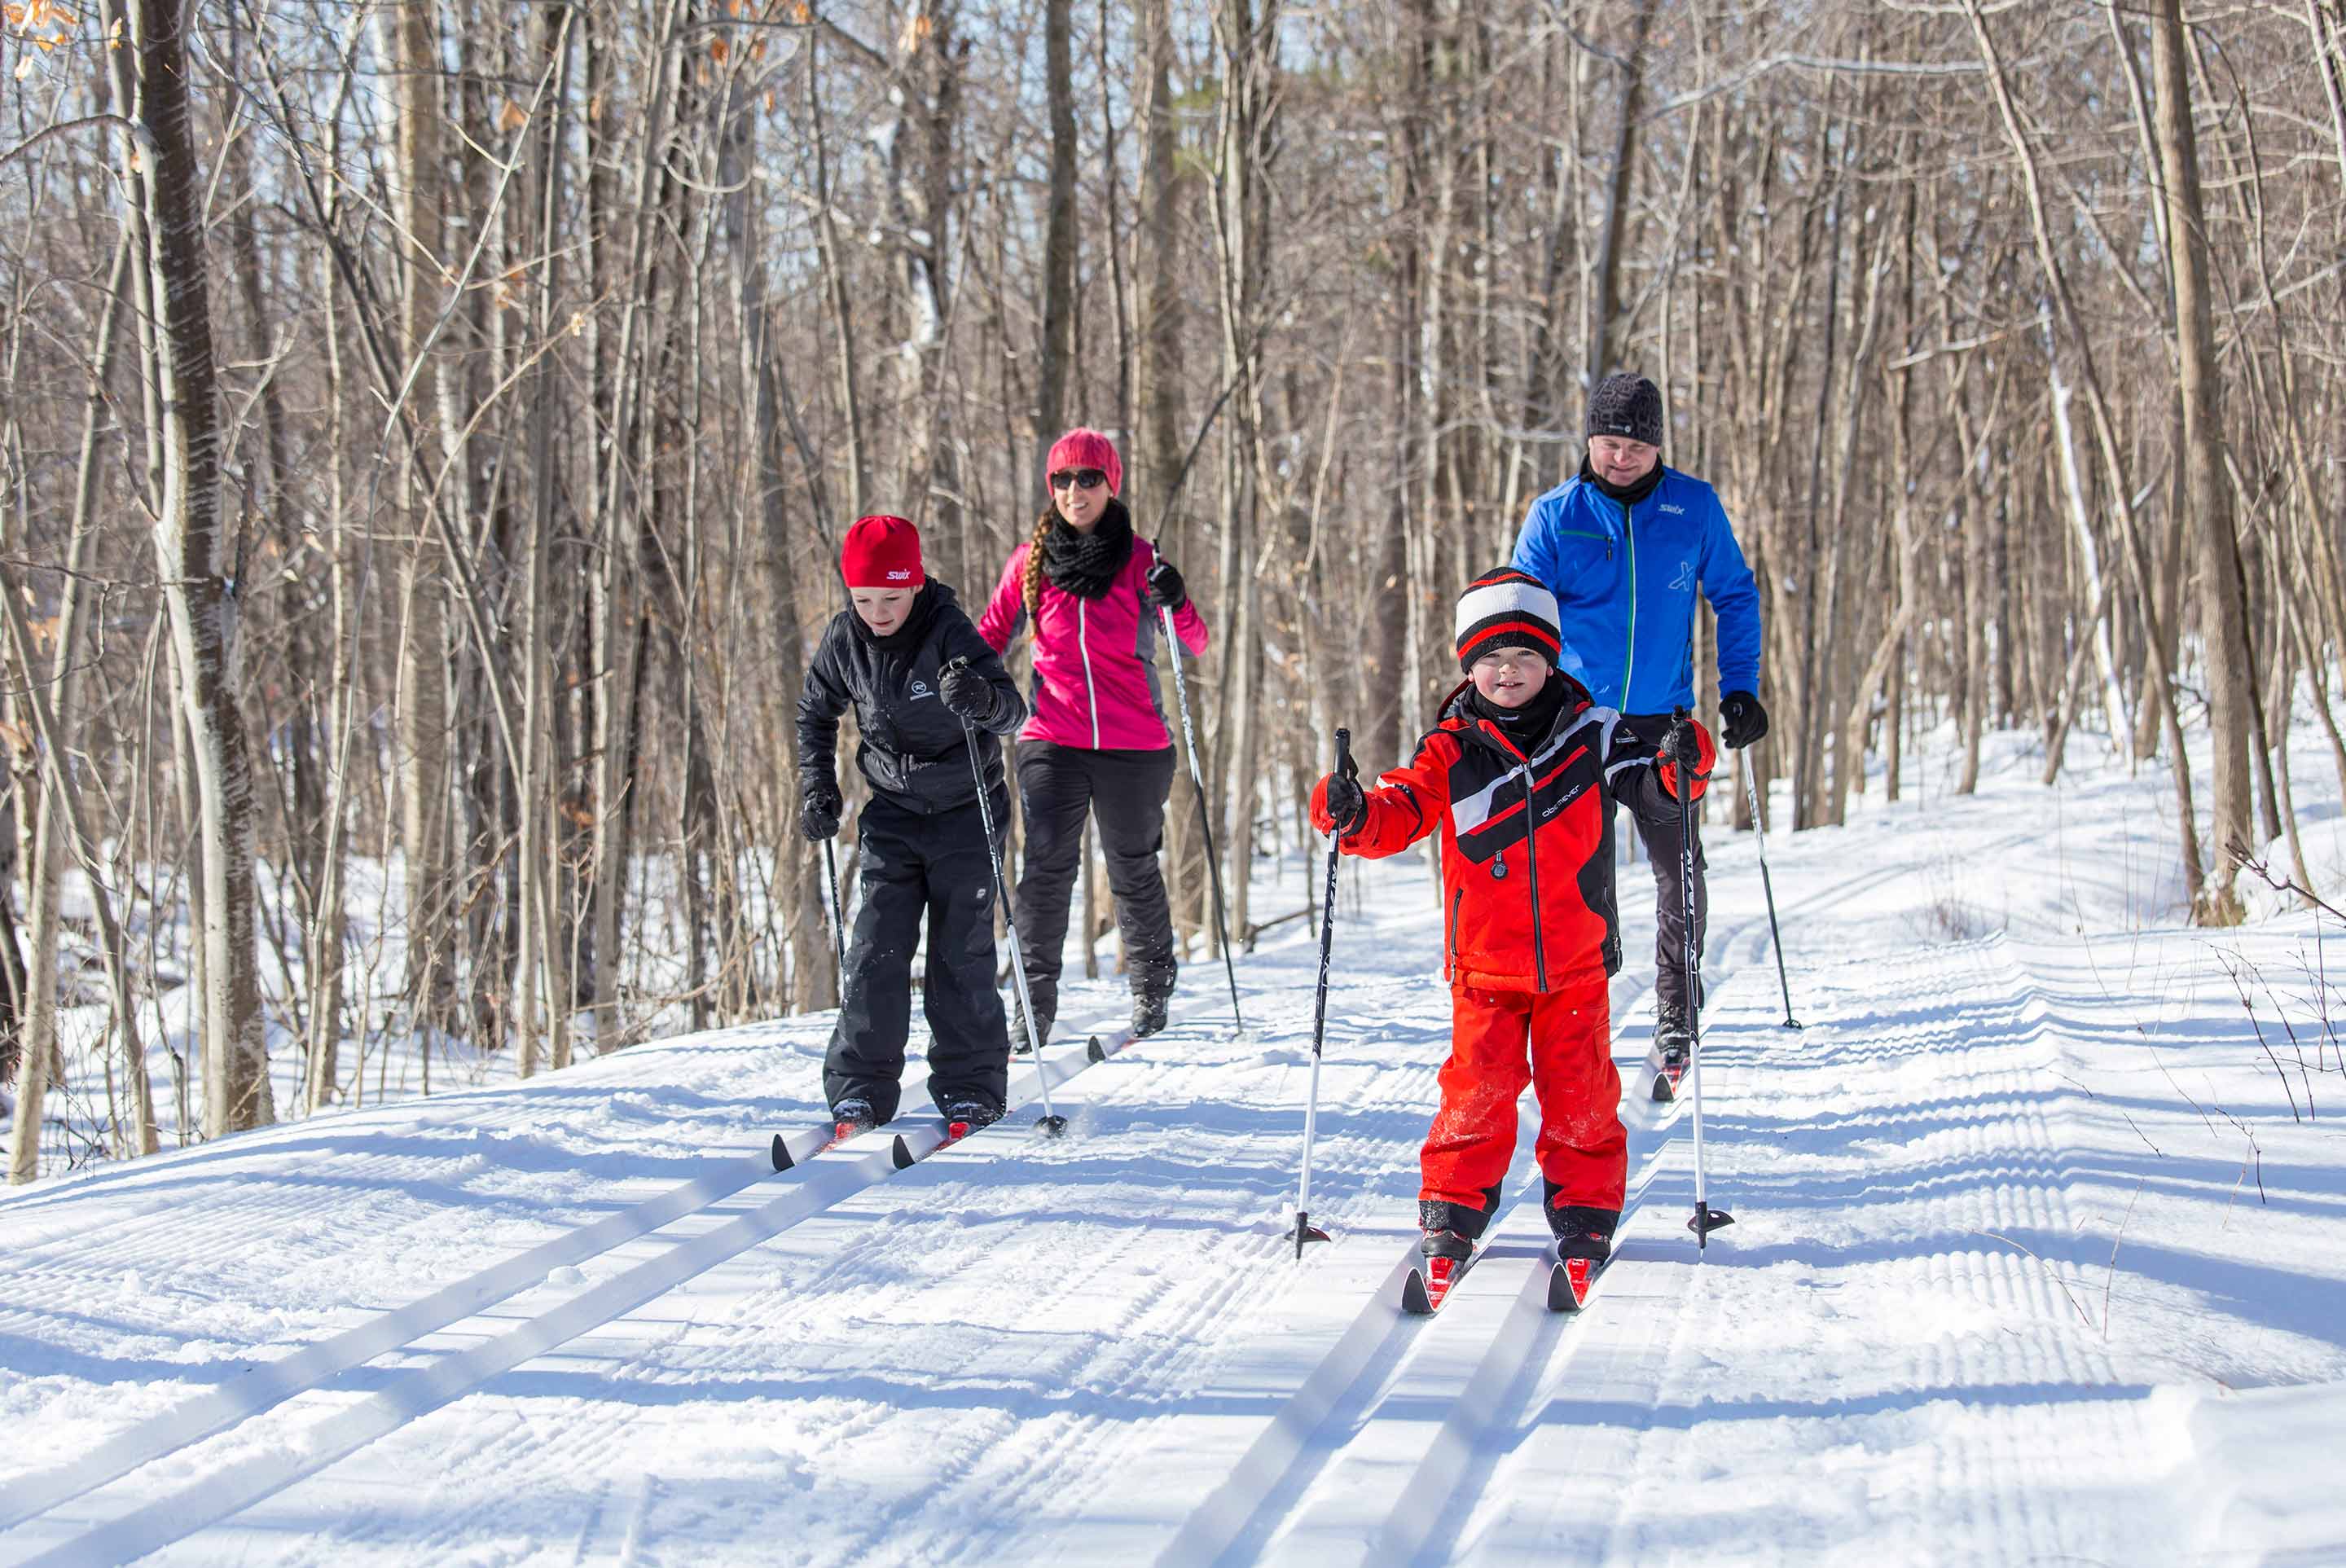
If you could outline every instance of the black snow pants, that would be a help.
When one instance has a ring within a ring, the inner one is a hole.
[[[1685,956],[1685,908],[1681,880],[1681,821],[1678,802],[1670,799],[1645,811],[1633,809],[1631,815],[1650,861],[1657,889],[1657,1019],[1689,1020]],[[1707,930],[1707,867],[1698,831],[1693,880],[1697,952],[1700,954]],[[1625,715],[1621,725],[1650,751],[1658,746],[1671,723],[1672,715]]]
[[[910,1023],[911,963],[925,911],[928,922],[923,1010],[932,1035],[928,1055],[931,1095],[941,1110],[954,1098],[976,1098],[1002,1109],[1006,1093],[1009,1053],[1005,1010],[995,985],[994,897],[990,860],[977,800],[933,814],[916,813],[876,793],[859,812],[859,901],[846,953],[843,1003],[825,1063],[824,1091],[833,1106],[850,1095],[867,1097],[883,1124],[897,1115]],[[1006,801],[997,795],[994,809],[1006,817]]]
[[[1178,972],[1168,900],[1158,858],[1175,764],[1174,749],[1087,749],[1029,740],[1018,746],[1017,769],[1025,839],[1024,868],[1015,891],[1015,912],[1029,992],[1039,1017],[1056,1017],[1057,989],[1086,811],[1096,818],[1126,955],[1129,984],[1135,995],[1170,995]]]

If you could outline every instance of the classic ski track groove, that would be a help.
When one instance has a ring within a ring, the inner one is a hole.
[[[1320,1364],[1289,1397],[1220,1485],[1213,1489],[1156,1562],[1167,1568],[1221,1560],[1243,1539],[1273,1544],[1306,1512],[1314,1491],[1402,1375],[1403,1366],[1381,1369],[1370,1363],[1387,1316],[1397,1316],[1397,1284],[1415,1249],[1413,1242]],[[1767,951],[1769,921],[1762,910],[1721,931],[1714,910],[1705,985],[1713,993]],[[1780,920],[1840,901],[1909,872],[1904,865],[1863,870],[1779,906]],[[1446,1432],[1455,1421],[1460,1439],[1480,1439],[1494,1423],[1464,1411],[1463,1389],[1443,1424]],[[1392,1512],[1372,1536],[1382,1536],[1410,1507],[1434,1505],[1405,1487],[1396,1489]],[[1674,1137],[1685,1098],[1666,1111],[1657,1129],[1656,1159]],[[1617,1015],[1650,1002],[1654,979],[1646,971],[1632,999],[1614,998]],[[1403,1363],[1441,1329],[1443,1312],[1423,1320]],[[2017,832],[2003,836],[1976,852],[1993,854],[2027,841],[2029,835]],[[1321,1451],[1303,1485],[1289,1487],[1289,1471]],[[1599,1294],[1618,1294],[1624,1282],[1614,1270]],[[1375,1387],[1364,1406],[1358,1385],[1373,1380]],[[1348,1429],[1339,1435],[1323,1430],[1340,1420]],[[1589,1317],[1604,1311],[1600,1299],[1592,1301]],[[1583,1335],[1561,1334],[1559,1344],[1587,1337]],[[1502,1261],[1494,1258],[1477,1265],[1476,1272]],[[1505,1338],[1504,1323],[1490,1340]]]
[[[2017,1227],[2060,1235],[2071,1229],[2058,1144],[2044,1106],[2043,1064],[2027,1019],[2033,983],[1998,948],[1958,976],[1932,972],[1940,996],[1961,999],[1974,1015],[2009,1013],[2010,1027],[1970,1047],[1964,1079],[1994,1117],[1933,1138],[1930,1164],[1959,1156],[1971,1182],[1964,1191],[1925,1191],[1918,1200],[1959,1249],[1890,1261],[1892,1278],[1918,1294],[1961,1297],[1985,1306],[2011,1332],[1989,1338],[1984,1357],[1972,1345],[1931,1344],[1893,1374],[1960,1400],[1967,1390],[2005,1384],[2094,1386],[2114,1380],[2114,1369],[2098,1344],[2079,1337],[2075,1311],[2045,1266],[1988,1237]],[[1639,1270],[1647,1309],[1610,1315],[1554,1351],[1528,1406],[1531,1419],[1511,1429],[1504,1451],[1489,1455],[1474,1493],[1501,1500],[1499,1508],[1460,1512],[1462,1554],[1541,1552],[1636,1561],[1670,1553],[1679,1543],[1639,1534],[1652,1499],[1633,1484],[1637,1476],[1692,1474],[1694,1442],[1683,1423],[1657,1423],[1659,1411],[1691,1410],[1722,1395],[1716,1367],[1680,1351],[1711,1299],[1699,1270]],[[2042,1455],[2024,1459],[2013,1438],[2025,1414],[1988,1408],[1965,1426],[1941,1471],[1962,1481],[1943,1490],[1965,1504],[1933,1507],[1930,1515],[1955,1535],[1942,1542],[1949,1560],[2017,1554],[2032,1561],[2061,1558],[2060,1520],[2005,1518],[1999,1510],[2029,1495],[2014,1485]],[[1564,1476],[1535,1453],[1543,1430],[1570,1428],[1576,1461]],[[2137,1407],[2117,1400],[2092,1418],[2137,1434],[2145,1427]],[[1527,1490],[1527,1473],[1545,1483]]]
[[[952,1485],[933,1487],[902,1502],[897,1512],[916,1518],[967,1516],[954,1505],[956,1492],[979,1488],[994,1510],[1014,1506],[1041,1507],[1053,1496],[1082,1495],[1092,1478],[1110,1473],[1148,1435],[1144,1428],[1118,1424],[1096,1411],[1099,1403],[1145,1388],[1170,1399],[1203,1383],[1219,1362],[1199,1363],[1187,1329],[1215,1319],[1231,1316],[1285,1283],[1278,1273],[1247,1266],[1277,1259],[1291,1245],[1284,1236],[1250,1235],[1234,1263],[1242,1288],[1231,1289],[1229,1276],[1209,1269],[1182,1279],[1161,1272],[1103,1342],[1138,1346],[1106,1380],[1086,1380],[1080,1395],[1033,1425],[1049,1424],[1035,1441],[1016,1445],[1006,1462],[999,1452],[954,1476]],[[1370,1111],[1419,1103],[1439,1069],[1429,1063],[1372,1076],[1358,1095],[1330,1104],[1330,1111]],[[982,1549],[982,1530],[925,1532],[907,1539],[877,1531],[868,1548],[883,1533],[913,1561],[951,1561]],[[1336,1135],[1314,1172],[1340,1175],[1385,1164],[1393,1151],[1373,1139]],[[1345,1202],[1314,1215],[1337,1227],[1376,1200],[1356,1187]],[[1144,1243],[1137,1234],[1117,1248],[1117,1256]],[[1167,1066],[1187,1074],[1199,1069],[1185,1062]],[[1168,1374],[1175,1374],[1178,1388],[1168,1388]]]
[[[418,1389],[409,1400],[388,1389],[312,1423],[299,1442],[239,1467],[230,1484],[217,1477],[159,1497],[51,1543],[22,1562],[27,1566],[127,1559],[150,1553],[229,1517],[531,1359],[631,1311],[742,1251],[895,1175],[887,1129],[876,1129],[822,1158],[779,1174],[764,1151],[719,1166],[716,1172],[492,1266],[403,1308],[379,1315],[214,1390],[137,1423],[73,1465],[12,1482],[0,1531],[15,1529],[154,1461],[319,1389],[342,1372],[462,1322],[541,1283],[551,1268],[591,1259],[709,1210],[768,1176],[801,1175],[774,1198],[525,1319],[470,1348],[397,1375]],[[1093,1066],[1085,1044],[1072,1044],[1051,1053],[1055,1089]],[[1039,1100],[1035,1084],[1013,1079],[1014,1115]],[[790,1135],[794,1143],[819,1143],[828,1131],[817,1126]]]
[[[1084,1411],[1085,1402],[1157,1384],[1182,1364],[1181,1331],[1228,1309],[1229,1298],[1168,1273],[1157,1277],[1141,1297],[1127,1305],[1101,1342],[1135,1348],[1113,1377],[1085,1380],[1079,1395],[1043,1417],[1002,1415],[966,1456],[950,1461],[920,1493],[896,1499],[872,1522],[864,1548],[888,1545],[925,1560],[951,1551],[971,1531],[918,1533],[921,1521],[956,1517],[954,1497],[974,1489],[1000,1508],[1008,1500],[1040,1500],[1113,1462],[1114,1451],[1094,1441],[1110,1422]],[[566,1358],[589,1362],[603,1359],[638,1366],[699,1330],[719,1332],[659,1367],[659,1383],[683,1371],[711,1372],[766,1365],[772,1314],[792,1308],[827,1316],[821,1295],[833,1282],[853,1282],[863,1263],[901,1245],[905,1220],[892,1215],[855,1227],[843,1248],[824,1254],[816,1274],[799,1273],[758,1293],[743,1327],[729,1330],[704,1320],[680,1324],[655,1337],[617,1339],[606,1350],[593,1333],[563,1346]],[[1123,1059],[1138,1069],[1097,1103],[1158,1098],[1157,1086],[1202,1070],[1195,1063],[1143,1056]],[[1367,1079],[1362,1108],[1413,1102],[1435,1069],[1423,1065]],[[564,1427],[565,1452],[579,1461],[614,1445],[628,1420],[590,1419],[582,1426]],[[439,1521],[430,1537],[454,1549],[476,1524],[493,1518],[497,1504],[489,1502]],[[1109,1254],[1097,1255],[1071,1284],[1120,1269],[1147,1239],[1134,1233]],[[838,1442],[888,1418],[889,1410],[862,1406],[830,1434]],[[1351,1139],[1352,1157],[1330,1167],[1359,1163],[1362,1153],[1391,1154],[1371,1140]],[[957,1211],[954,1186],[937,1188],[940,1210]],[[514,1423],[505,1423],[517,1443],[543,1441]],[[1278,1239],[1264,1236],[1254,1241],[1267,1257]],[[471,1397],[498,1398],[494,1382]],[[1015,1234],[992,1244],[1015,1248]],[[402,1441],[430,1446],[421,1434]]]

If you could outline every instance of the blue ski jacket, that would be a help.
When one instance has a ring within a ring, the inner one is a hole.
[[[1526,517],[1510,563],[1546,585],[1558,600],[1563,646],[1559,666],[1586,687],[1596,703],[1626,713],[1656,714],[1694,706],[1690,643],[1698,587],[1716,613],[1719,690],[1757,692],[1763,629],[1756,585],[1717,494],[1708,484],[1665,467],[1660,484],[1634,507],[1610,497],[1580,475],[1536,498]]]

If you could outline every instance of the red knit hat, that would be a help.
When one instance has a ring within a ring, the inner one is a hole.
[[[918,590],[924,583],[919,536],[915,524],[900,516],[879,514],[860,518],[847,532],[841,552],[841,573],[848,588]]]
[[[1068,469],[1096,468],[1105,472],[1110,494],[1119,494],[1122,472],[1121,461],[1112,442],[1103,433],[1082,426],[1064,433],[1049,451],[1046,474]]]

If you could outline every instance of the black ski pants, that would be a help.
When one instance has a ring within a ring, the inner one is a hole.
[[[1158,857],[1175,765],[1174,749],[1087,749],[1029,740],[1018,747],[1017,769],[1025,839],[1025,864],[1015,892],[1015,913],[1029,993],[1039,1016],[1056,1016],[1057,989],[1086,811],[1096,819],[1125,950],[1129,984],[1135,994],[1170,994],[1178,970],[1168,897]]]
[[[1681,874],[1681,809],[1674,798],[1648,801],[1630,813],[1650,861],[1657,890],[1657,1016],[1690,1019],[1685,959],[1685,907]],[[1708,928],[1707,865],[1697,831],[1693,881],[1697,951],[1699,955]],[[1658,747],[1671,721],[1672,715],[1625,715],[1621,725],[1650,750]]]
[[[993,872],[977,800],[934,815],[914,812],[876,793],[859,812],[860,898],[846,954],[842,1004],[824,1067],[825,1095],[833,1105],[849,1095],[868,1097],[882,1123],[897,1115],[910,1023],[911,965],[924,913],[929,922],[923,1008],[932,1034],[928,1054],[931,1095],[941,1109],[954,1098],[973,1097],[1003,1108],[1008,1074],[1007,1024],[995,978]]]

